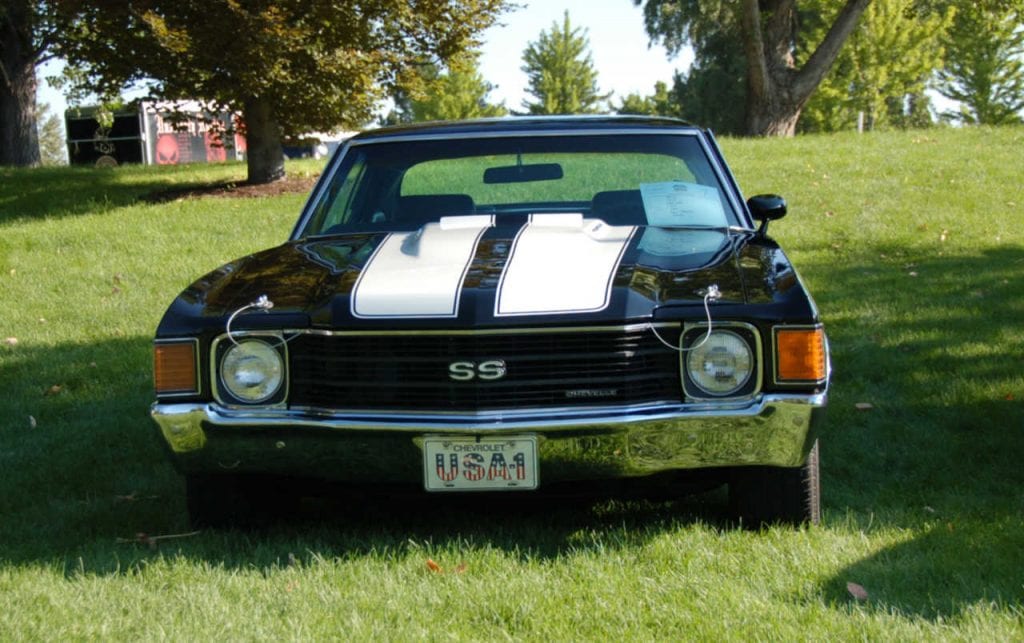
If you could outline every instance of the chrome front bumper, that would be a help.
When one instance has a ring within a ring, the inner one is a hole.
[[[667,404],[611,408],[449,414],[320,413],[279,409],[254,411],[230,409],[209,403],[155,404],[151,411],[178,469],[185,473],[235,472],[276,474],[345,482],[422,483],[423,472],[422,437],[430,435],[534,435],[538,437],[539,463],[543,483],[629,478],[668,471],[746,465],[800,466],[806,459],[824,412],[827,393],[810,395],[788,394],[762,395],[750,402],[729,406]]]

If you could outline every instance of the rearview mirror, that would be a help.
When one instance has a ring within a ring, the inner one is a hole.
[[[561,179],[563,175],[563,170],[560,164],[554,163],[547,164],[536,164],[492,167],[485,170],[483,178],[485,184],[499,184],[540,181]]]

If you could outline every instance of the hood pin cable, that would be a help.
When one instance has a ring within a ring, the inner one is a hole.
[[[255,309],[264,311],[268,311],[274,307],[274,303],[264,294],[259,296],[256,300],[234,311],[230,316],[226,325],[226,333],[230,341],[237,346],[240,345],[235,338],[231,326],[237,316],[246,311],[251,309]],[[295,337],[297,334],[291,338],[283,339],[282,344],[286,343]]]
[[[658,333],[657,329],[653,323],[648,323],[647,326],[661,343],[670,349],[678,352],[683,353],[695,350],[703,345],[710,337],[712,330],[712,319],[710,309],[710,302],[719,300],[722,296],[719,288],[717,284],[711,284],[704,295],[703,300],[707,323],[707,331],[699,342],[687,348],[683,348],[675,345],[667,341]]]

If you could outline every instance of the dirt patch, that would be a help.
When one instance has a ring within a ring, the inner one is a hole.
[[[319,175],[298,175],[285,178],[271,183],[254,185],[243,182],[225,182],[176,188],[154,192],[144,195],[141,200],[151,203],[160,203],[189,198],[217,197],[224,198],[243,198],[272,197],[286,194],[310,192]]]

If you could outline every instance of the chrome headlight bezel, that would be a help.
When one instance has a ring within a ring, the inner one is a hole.
[[[257,407],[282,406],[287,397],[289,382],[287,346],[281,333],[267,332],[243,332],[233,332],[234,341],[226,335],[217,338],[212,345],[211,374],[214,385],[214,397],[220,404],[230,407]],[[265,356],[273,355],[278,376],[277,381],[267,388],[265,393],[256,397],[248,397],[231,385],[224,370],[230,357],[245,346],[255,349]]]
[[[691,359],[695,358],[695,351],[699,356],[700,349],[694,351],[693,347],[701,343],[707,331],[707,323],[686,323],[680,338],[681,347],[685,352],[680,353],[680,371],[684,394],[687,401],[733,400],[742,400],[754,398],[762,389],[763,353],[760,333],[756,327],[745,322],[717,321],[712,324],[712,339],[720,332],[731,341],[738,338],[748,353],[750,364],[750,371],[742,381],[730,390],[722,392],[711,391],[699,384],[697,380],[691,373]]]

